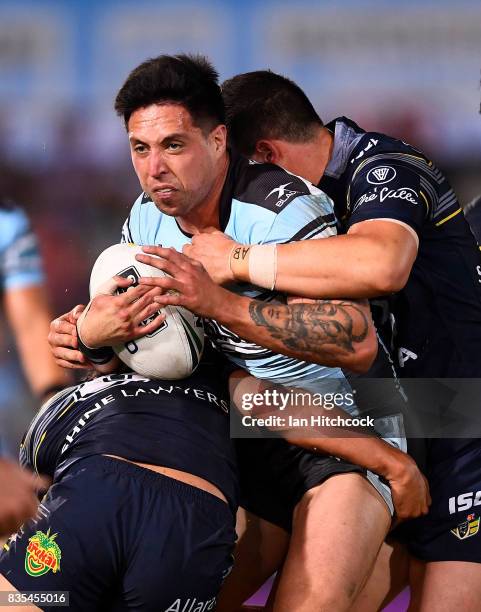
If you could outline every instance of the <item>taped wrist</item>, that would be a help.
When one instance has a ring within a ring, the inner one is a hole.
[[[230,270],[235,279],[249,282],[257,286],[271,290],[275,289],[277,274],[277,244],[253,245],[250,246],[235,244],[230,252],[229,263]]]
[[[83,341],[81,335],[81,327],[90,308],[91,302],[89,303],[79,318],[76,325],[78,344],[78,348],[87,359],[94,365],[103,365],[112,360],[115,355],[113,349],[109,346],[94,348],[87,346]]]
[[[115,354],[112,348],[108,346],[96,348],[92,348],[85,345],[82,341],[79,332],[77,325],[78,344],[78,348],[91,363],[97,365],[103,365],[109,362],[115,355]]]
[[[266,245],[256,245],[251,247],[249,257],[249,281],[254,285],[271,290],[275,289],[277,274],[277,244],[268,244]]]

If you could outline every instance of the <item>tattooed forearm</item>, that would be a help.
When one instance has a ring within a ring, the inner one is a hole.
[[[270,333],[272,337],[282,341],[287,348],[296,351],[309,351],[313,353],[325,349],[326,345],[332,345],[349,353],[355,353],[355,345],[365,341],[369,331],[369,320],[360,306],[353,302],[325,300],[314,303],[304,303],[287,305],[276,303],[265,303],[253,300],[249,306],[250,317],[257,326],[262,326]]]

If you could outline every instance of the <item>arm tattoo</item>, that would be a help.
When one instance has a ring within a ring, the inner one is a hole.
[[[273,338],[280,339],[287,348],[297,351],[309,351],[315,353],[322,349],[327,345],[333,345],[350,353],[355,353],[355,344],[363,342],[367,337],[369,329],[369,320],[357,303],[342,301],[331,301],[327,300],[314,303],[305,303],[286,305],[272,302],[266,303],[253,300],[249,305],[249,313],[251,318],[256,325],[266,328]]]

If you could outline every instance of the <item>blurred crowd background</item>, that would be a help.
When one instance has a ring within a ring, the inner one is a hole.
[[[449,176],[463,205],[481,191],[481,134],[480,97],[481,39],[481,3],[476,0],[429,0],[394,3],[389,0],[275,0],[171,1],[157,0],[0,0],[0,193],[24,205],[39,236],[47,274],[53,310],[57,315],[87,300],[88,275],[94,259],[103,248],[119,239],[121,225],[140,189],[130,165],[127,141],[123,127],[113,111],[113,98],[129,71],[145,58],[164,53],[193,52],[206,54],[218,69],[222,80],[240,72],[268,68],[291,77],[305,89],[325,122],[345,114],[365,128],[396,135],[427,152]],[[28,394],[16,361],[12,340],[4,324],[0,320],[0,427],[9,430],[13,447],[36,406]]]

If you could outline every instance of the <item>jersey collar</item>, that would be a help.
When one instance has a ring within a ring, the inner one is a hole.
[[[224,232],[228,224],[231,212],[232,202],[234,196],[235,186],[237,184],[239,175],[243,166],[247,163],[247,160],[233,150],[229,149],[228,152],[230,160],[226,177],[220,198],[219,207],[219,220],[220,230]]]
[[[334,143],[330,160],[323,174],[334,179],[339,179],[346,170],[347,164],[353,151],[365,133],[356,123],[345,117],[340,117],[326,125],[326,128],[334,134]]]

